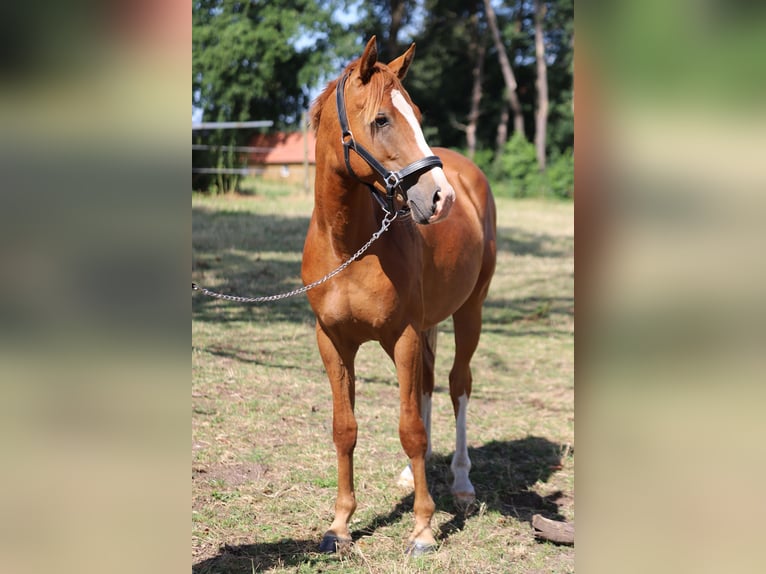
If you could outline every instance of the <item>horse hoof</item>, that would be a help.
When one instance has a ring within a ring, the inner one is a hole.
[[[414,558],[435,552],[437,548],[435,544],[425,543],[414,541],[409,543],[405,551],[406,555]]]
[[[476,500],[475,493],[473,492],[453,492],[454,500],[456,505],[461,508],[466,508],[474,504]]]
[[[352,540],[339,537],[331,532],[329,532],[324,535],[319,547],[320,553],[331,554],[336,553],[348,548],[351,544]]]

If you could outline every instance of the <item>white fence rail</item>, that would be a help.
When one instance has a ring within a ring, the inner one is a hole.
[[[200,150],[219,149],[223,151],[233,151],[253,153],[266,153],[275,148],[269,147],[247,146],[215,146],[199,144],[192,144],[192,150]]]
[[[270,120],[263,120],[261,121],[227,122],[203,122],[192,124],[192,130],[215,129],[234,129],[251,128],[272,127],[274,122]]]
[[[258,120],[256,121],[230,122],[201,122],[192,124],[192,131],[206,130],[229,129],[241,129],[271,127],[274,122],[270,120]],[[247,176],[248,175],[258,175],[263,172],[263,168],[222,168],[200,167],[192,167],[192,173],[199,174],[226,174]],[[202,150],[219,149],[225,151],[230,151],[250,153],[266,153],[274,148],[267,147],[245,146],[215,146],[200,144],[192,144],[192,150],[204,151]]]
[[[262,128],[272,127],[274,122],[270,120],[260,120],[256,121],[228,122],[206,122],[192,123],[192,131],[208,130]],[[261,175],[265,171],[263,167],[252,168],[248,167],[237,168],[192,167],[192,174],[226,174],[247,176],[252,175]],[[255,146],[217,146],[202,144],[192,144],[192,149],[201,151],[215,149],[227,151],[250,153],[267,153],[275,148]],[[306,133],[307,129],[307,123],[305,113],[301,122],[303,129],[304,151],[303,171],[304,175],[304,188],[307,193],[310,189],[309,182],[309,169],[307,141]]]
[[[263,168],[192,168],[192,173],[207,174],[236,174],[245,176],[250,175],[259,175],[264,172]]]

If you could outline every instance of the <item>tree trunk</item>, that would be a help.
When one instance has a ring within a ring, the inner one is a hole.
[[[500,119],[498,123],[496,139],[496,146],[495,163],[499,162],[499,161],[502,156],[503,150],[507,141],[508,137],[509,105],[507,100],[504,100]]]
[[[499,62],[506,87],[505,96],[513,112],[514,126],[514,131],[520,133],[525,136],[524,120],[519,99],[517,93],[517,85],[513,71],[500,34],[495,13],[491,5],[490,0],[484,0],[484,2],[488,23],[490,27],[498,55]],[[498,137],[500,134],[500,127],[498,127]]]
[[[406,0],[389,0],[391,20],[387,38],[383,50],[385,58],[392,59],[399,55],[399,51],[397,37],[403,21],[406,5]]]
[[[575,98],[575,91],[574,80],[572,83],[572,94],[571,111],[574,116],[575,106],[574,102]],[[574,54],[575,31],[573,29],[570,44],[570,48],[572,53]],[[574,74],[574,63],[573,65],[572,74]]]
[[[547,73],[547,65],[545,59],[545,49],[543,31],[543,21],[546,9],[545,3],[535,0],[535,38],[537,73],[537,78],[536,82],[538,101],[535,119],[535,143],[537,159],[540,170],[544,171],[546,167],[546,149],[547,123],[549,108]]]
[[[474,65],[472,70],[473,82],[470,105],[470,109],[467,117],[468,121],[466,128],[467,153],[469,158],[473,159],[476,151],[476,136],[478,121],[480,113],[480,104],[483,93],[482,87],[484,62],[486,51],[486,46],[483,39],[484,35],[480,33],[480,27],[478,15],[475,11],[471,18],[475,34],[471,35],[473,39],[470,46],[470,53],[474,54]]]

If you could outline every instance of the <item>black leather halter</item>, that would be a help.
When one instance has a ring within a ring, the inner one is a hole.
[[[341,139],[344,149],[344,158],[349,173],[368,187],[376,201],[380,204],[384,211],[391,214],[395,213],[394,199],[398,188],[407,201],[407,191],[416,181],[420,174],[435,167],[443,167],[442,161],[436,156],[428,156],[412,163],[397,171],[389,171],[379,162],[361,145],[356,143],[348,124],[344,95],[344,87],[349,74],[345,74],[336,86],[336,101],[340,125],[342,132]],[[351,166],[349,154],[352,148],[369,166],[381,176],[385,185],[386,193],[385,199],[381,198],[375,187],[357,176]]]

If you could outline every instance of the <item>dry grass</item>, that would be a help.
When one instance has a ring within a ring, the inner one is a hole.
[[[331,521],[336,483],[334,450],[331,438],[331,395],[314,342],[313,317],[304,296],[264,306],[239,306],[195,296],[193,303],[192,344],[192,504],[192,555],[195,573],[221,572],[574,572],[574,548],[535,542],[529,522],[534,513],[561,520],[574,520],[573,308],[573,207],[566,203],[499,200],[498,270],[486,305],[483,336],[473,364],[474,386],[468,421],[469,447],[478,502],[468,513],[459,512],[449,494],[449,461],[454,448],[454,422],[446,384],[453,348],[450,321],[441,325],[433,417],[433,458],[429,466],[429,485],[438,509],[433,523],[441,547],[437,553],[413,561],[402,554],[412,521],[412,495],[396,487],[396,477],[406,463],[398,438],[398,400],[393,365],[374,343],[362,347],[358,359],[357,417],[360,429],[355,459],[358,508],[351,525],[356,542],[344,556],[318,555],[318,542]],[[249,295],[272,294],[298,286],[301,251],[312,200],[300,193],[278,192],[262,197],[193,198],[193,280],[209,288]]]

